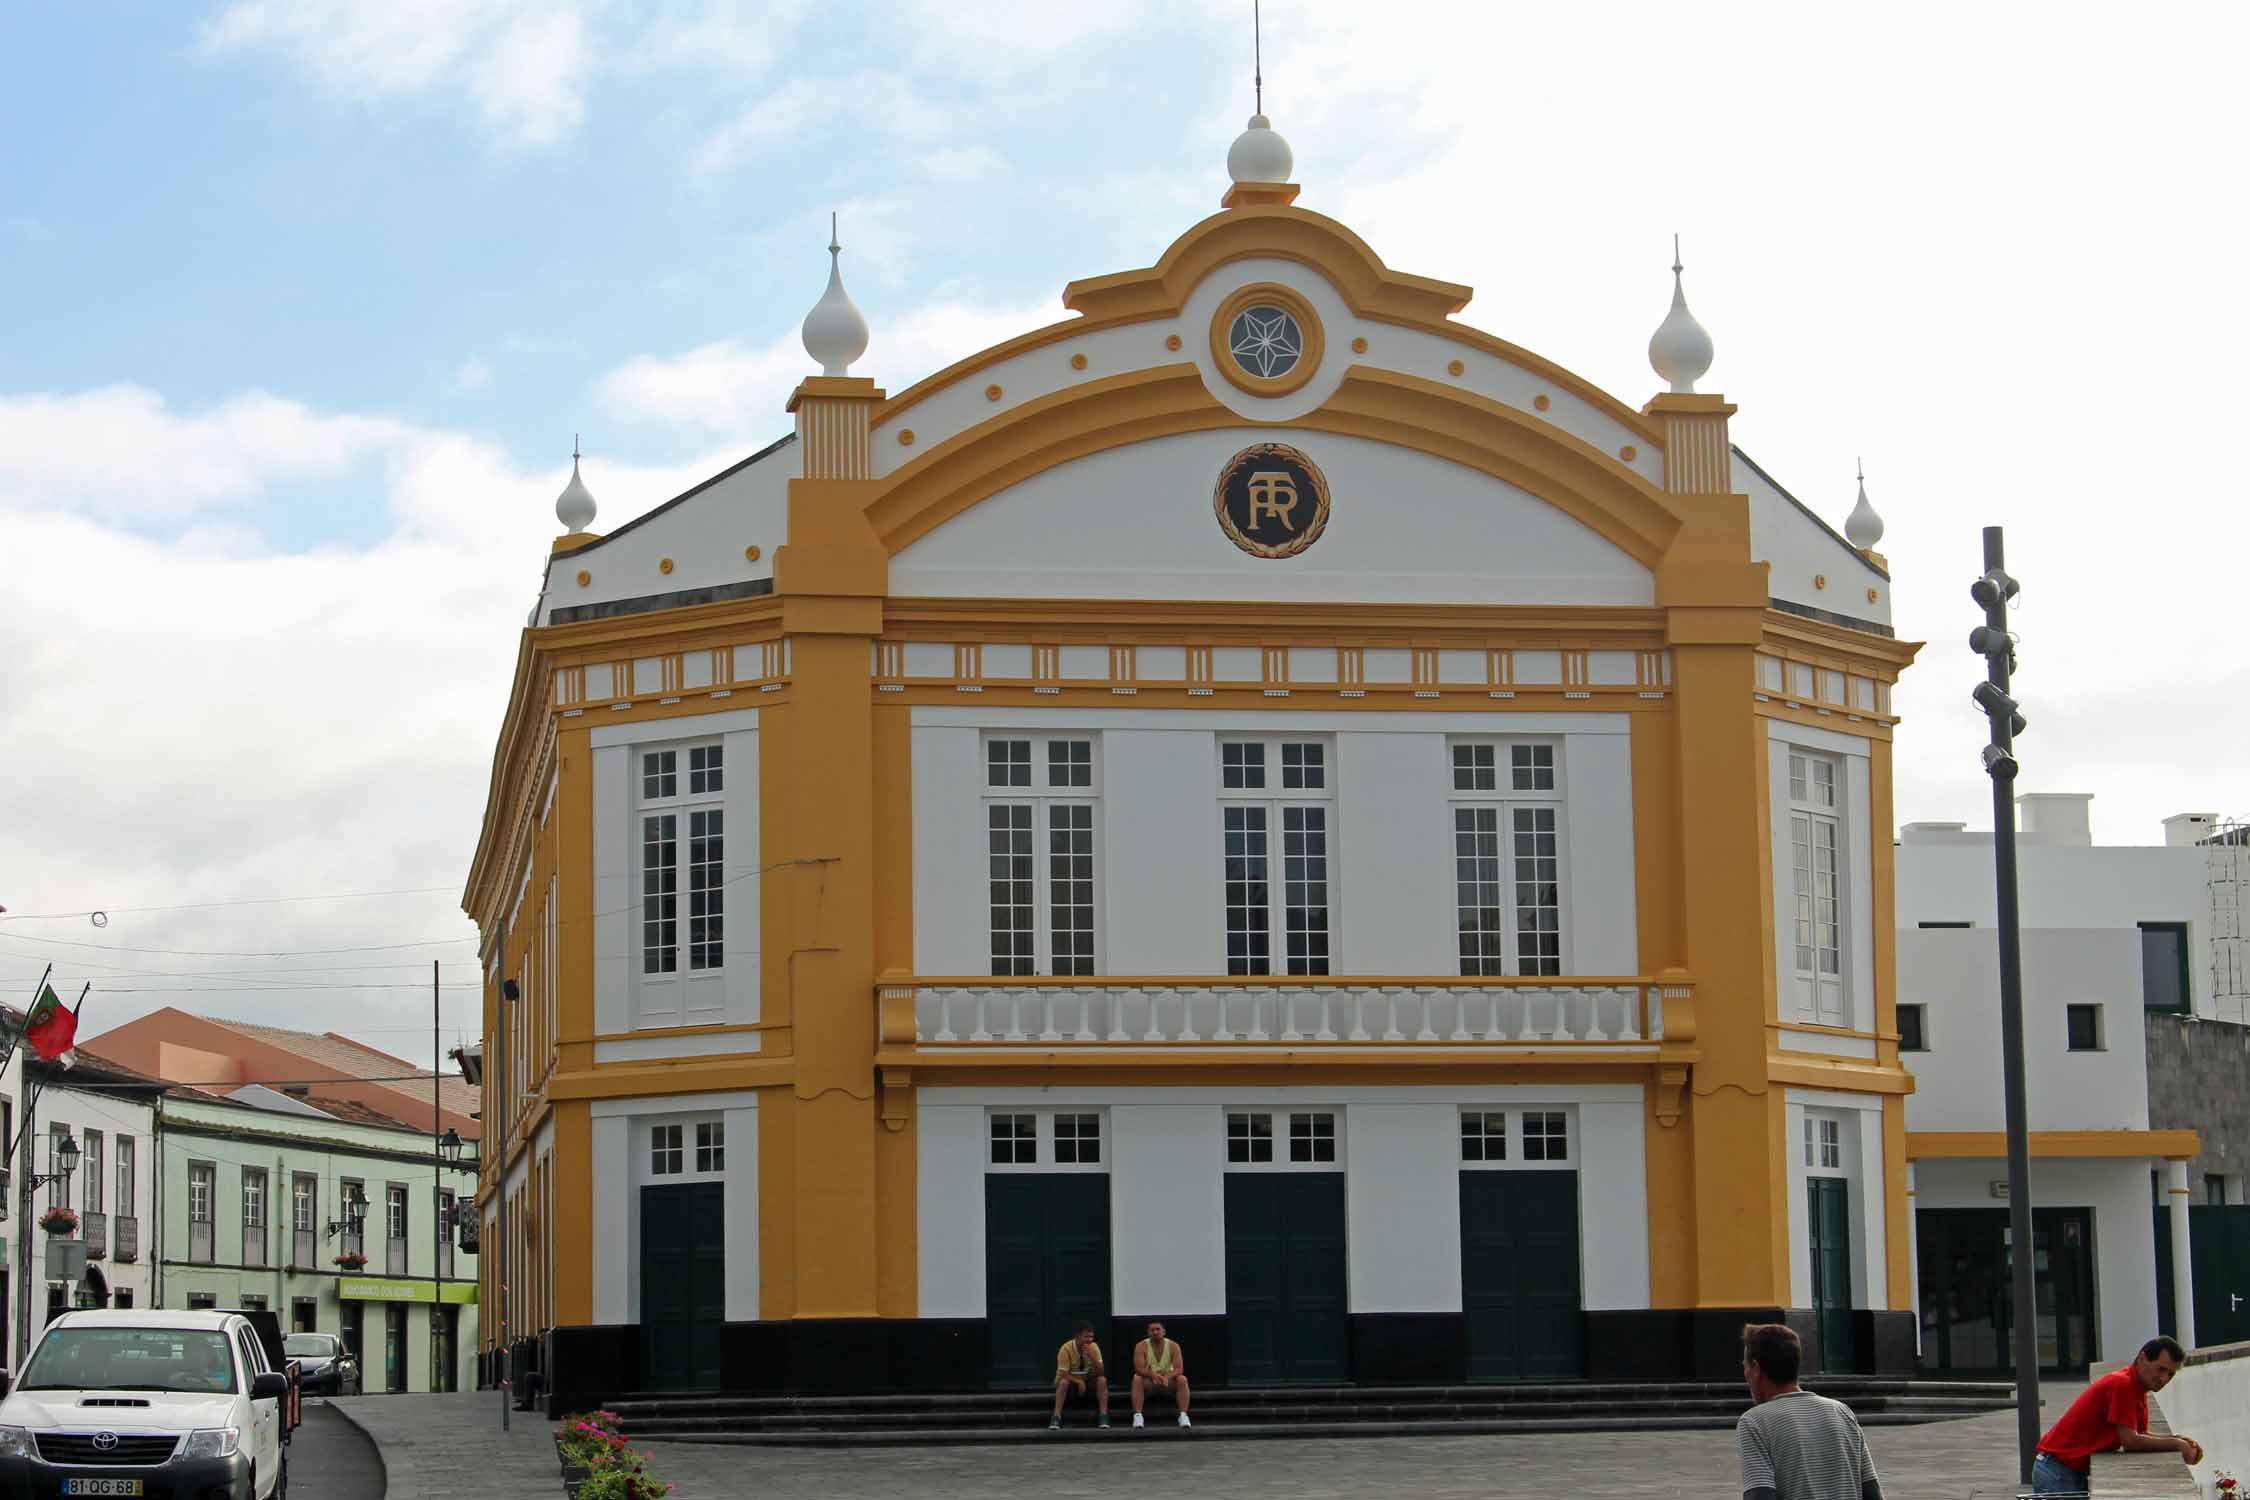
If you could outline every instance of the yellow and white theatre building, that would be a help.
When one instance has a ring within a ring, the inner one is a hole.
[[[1790,1318],[1826,1370],[1910,1372],[1915,1350],[1903,1102],[1893,991],[1891,687],[1916,650],[1894,639],[1879,523],[1863,505],[1839,536],[1730,446],[1726,400],[1694,389],[1712,354],[1679,289],[1649,351],[1663,389],[1636,406],[1461,320],[1470,288],[1393,270],[1345,226],[1297,205],[1288,148],[1260,116],[1233,149],[1224,206],[1139,269],[1066,286],[1066,316],[890,394],[853,369],[869,337],[836,272],[808,319],[793,434],[605,536],[576,474],[516,670],[467,898],[488,962],[485,1119],[506,1122],[482,1201],[487,1306],[558,1409],[635,1389],[851,1390],[1045,1382],[1053,1350],[1083,1316],[1113,1340],[1160,1315],[1209,1381],[1252,1383],[1734,1375],[1745,1318]]]

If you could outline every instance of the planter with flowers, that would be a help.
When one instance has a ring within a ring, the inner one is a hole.
[[[353,1251],[345,1251],[334,1257],[333,1264],[343,1272],[356,1272],[361,1270],[367,1265],[367,1258],[364,1253]]]
[[[62,1236],[76,1233],[80,1222],[78,1214],[68,1207],[54,1206],[46,1210],[38,1220],[39,1227],[51,1235]]]
[[[576,1500],[661,1500],[673,1487],[650,1472],[644,1455],[629,1445],[615,1412],[595,1411],[566,1416],[555,1435],[566,1492]]]

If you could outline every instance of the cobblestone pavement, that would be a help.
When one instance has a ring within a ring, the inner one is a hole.
[[[289,1449],[290,1482],[294,1493],[323,1500],[385,1500],[384,1466],[371,1440],[325,1400],[306,1399],[300,1424]]]
[[[333,1399],[328,1403],[363,1431],[379,1450],[385,1472],[387,1500],[466,1500],[562,1500],[560,1470],[552,1438],[553,1424],[535,1413],[513,1412],[511,1432],[500,1431],[500,1398],[489,1391],[437,1394],[390,1394]],[[304,1490],[314,1500],[327,1500],[319,1491]],[[724,1494],[732,1492],[716,1486],[705,1493]]]
[[[1737,1500],[1741,1492],[1732,1431],[1711,1431],[1349,1440],[1148,1441],[1122,1429],[1102,1440],[992,1447],[824,1450],[647,1444],[651,1467],[678,1486],[672,1500],[757,1496],[761,1500],[894,1500],[898,1497],[1112,1497],[1127,1489],[1177,1500],[1270,1496],[1306,1500],[1401,1493],[1422,1497],[1584,1497],[1590,1500]],[[1868,1430],[1870,1446],[1887,1494],[1897,1500],[1982,1500],[2012,1495],[2015,1465],[2013,1412],[1958,1421]]]

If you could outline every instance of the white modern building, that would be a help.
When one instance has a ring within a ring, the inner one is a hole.
[[[2193,1046],[2240,1045],[2244,996],[2224,976],[2240,942],[2205,839],[2214,823],[2200,814],[2167,820],[2164,846],[2095,846],[2086,795],[2028,794],[2019,798],[2019,880],[2028,1119],[2031,1137],[2040,1363],[2060,1371],[2123,1358],[2162,1327],[2194,1341],[2192,1279],[2190,1226],[2191,1164],[2204,1149],[2201,1117],[2173,1066],[2152,1077],[2151,1046],[2187,1026],[2204,1028]],[[1907,823],[1896,849],[1900,1052],[1917,1081],[1907,1108],[1922,1366],[1946,1374],[1997,1372],[2012,1368],[2007,1260],[2007,1201],[1993,836],[1955,823]],[[2224,1166],[2209,1167],[2200,1188],[2222,1203],[2229,1179]]]

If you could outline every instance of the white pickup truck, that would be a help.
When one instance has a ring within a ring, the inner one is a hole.
[[[255,1328],[239,1314],[132,1309],[67,1311],[48,1324],[0,1406],[0,1497],[138,1497],[142,1500],[285,1500],[288,1485],[283,1407],[289,1393],[288,1375],[272,1367]]]

